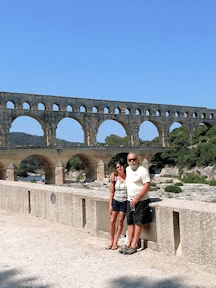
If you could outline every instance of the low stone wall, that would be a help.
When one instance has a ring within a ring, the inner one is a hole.
[[[31,183],[0,181],[0,209],[6,210],[16,213],[29,214],[37,217],[41,217],[85,230],[94,235],[99,235],[108,233],[109,229],[109,221],[108,206],[109,192],[103,192],[86,189],[78,189],[66,187],[52,186]],[[168,199],[161,201],[158,199],[151,199],[155,201],[151,205],[152,208],[153,220],[150,226],[145,226],[142,233],[142,238],[148,240],[149,247],[169,255],[173,254],[179,257],[183,257],[189,261],[201,264],[208,264],[216,266],[216,205],[213,203],[209,203]],[[125,224],[123,234],[127,228]]]

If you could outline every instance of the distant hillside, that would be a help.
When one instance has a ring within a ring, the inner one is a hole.
[[[26,133],[16,132],[13,132],[9,133],[9,138],[10,146],[31,146],[29,145],[36,146],[43,146],[45,145],[44,136],[40,136],[32,135]],[[84,143],[75,142],[71,142],[60,139],[57,139],[57,144],[63,146],[61,147],[66,147],[74,145],[82,144]]]

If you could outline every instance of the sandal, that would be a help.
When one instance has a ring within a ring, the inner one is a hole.
[[[126,245],[122,247],[119,251],[119,253],[124,254],[125,254],[125,250],[126,251],[131,247]]]
[[[112,246],[111,250],[117,250],[118,249],[118,245],[114,245],[116,246]]]
[[[130,247],[122,253],[125,255],[129,255],[133,254],[137,252],[137,248],[134,248]]]
[[[106,250],[108,250],[112,249],[113,245],[114,244],[108,244],[110,245],[106,246]]]

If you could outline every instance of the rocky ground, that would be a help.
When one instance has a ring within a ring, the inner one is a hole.
[[[166,186],[175,184],[177,182],[182,182],[177,178],[178,173],[177,169],[173,168],[165,168],[159,174],[151,175],[152,181],[152,185],[151,190],[155,190],[148,193],[151,198],[158,198],[162,199],[167,198],[174,198],[182,200],[192,200],[208,202],[216,202],[216,186],[210,186],[206,184],[189,184],[183,183],[183,186],[180,187],[183,192],[177,193],[165,192],[165,188]],[[101,191],[102,189],[105,193],[109,193],[110,182],[108,177],[101,180],[97,180],[90,182],[85,182],[83,177],[83,182],[77,183],[75,182],[79,174],[78,171],[74,173],[69,173],[66,179],[67,182],[63,186],[88,189]]]
[[[158,198],[162,199],[167,198],[174,198],[182,200],[192,200],[208,202],[216,202],[216,186],[210,186],[206,184],[184,184],[181,186],[182,192],[178,193],[165,192],[164,188],[167,186],[172,184],[178,181],[178,180],[172,178],[166,177],[162,177],[158,176],[153,179],[153,182],[157,185],[152,188],[157,190],[153,191],[149,191],[149,196],[152,198]],[[97,180],[90,183],[65,183],[63,186],[88,189],[101,191],[102,189],[105,193],[109,193],[109,188],[110,184],[108,178],[101,180]]]
[[[151,190],[149,193],[150,198],[157,198],[161,199],[168,198],[173,198],[183,200],[192,200],[208,202],[216,202],[216,186],[210,186],[206,184],[189,184],[183,183],[183,186],[180,187],[183,192],[177,193],[165,192],[165,188],[166,186],[175,184],[177,182],[182,182],[177,178],[178,172],[176,168],[171,168],[167,167],[161,171],[160,170],[160,174],[151,175],[152,181],[152,185]],[[72,187],[78,189],[82,188],[97,191],[104,191],[108,196],[110,184],[108,176],[102,180],[97,180],[93,181],[90,179],[85,179],[85,174],[82,172],[76,172],[78,171],[66,174],[65,182],[62,186]],[[210,174],[208,167],[199,172],[202,174],[208,176],[207,170]],[[77,182],[78,178],[81,182]],[[38,182],[43,183],[42,180]]]

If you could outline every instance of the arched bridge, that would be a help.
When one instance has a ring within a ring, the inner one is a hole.
[[[159,104],[103,100],[54,96],[19,93],[0,92],[0,179],[16,180],[16,168],[24,158],[31,156],[35,156],[43,163],[45,171],[46,183],[52,183],[61,184],[64,180],[64,167],[68,160],[73,156],[78,156],[83,162],[86,170],[87,176],[95,179],[99,179],[103,177],[106,166],[114,155],[125,152],[126,153],[133,151],[138,155],[140,162],[146,160],[150,162],[154,154],[162,151],[164,147],[168,146],[169,133],[171,125],[176,122],[180,123],[183,127],[189,139],[194,137],[198,125],[202,123],[210,127],[216,125],[216,110],[203,107],[197,107]],[[39,122],[44,132],[44,147],[35,149],[12,149],[9,145],[8,137],[13,121],[20,116],[28,116],[33,118]],[[56,142],[56,130],[60,121],[67,117],[72,118],[79,122],[84,132],[84,138],[85,146],[81,147],[58,149]],[[114,120],[121,124],[125,130],[129,140],[128,147],[108,148],[110,147],[96,147],[96,140],[99,127],[105,120]],[[149,121],[154,124],[157,129],[161,146],[156,148],[147,148],[139,147],[139,133],[140,127],[144,121]]]
[[[15,181],[16,179],[16,169],[25,158],[29,156],[33,156],[40,160],[44,168],[45,176],[45,183],[50,184],[63,184],[64,182],[65,166],[71,157],[76,156],[80,158],[84,165],[87,178],[98,179],[104,178],[106,169],[111,159],[116,155],[120,153],[127,153],[134,151],[137,155],[140,163],[149,162],[155,154],[163,151],[163,148],[154,148],[132,147],[117,147],[79,146],[71,148],[53,147],[21,149],[0,149],[0,179]]]
[[[159,104],[132,102],[117,101],[55,96],[39,95],[19,93],[0,92],[0,146],[4,147],[8,145],[8,135],[13,121],[20,116],[30,116],[37,120],[40,124],[44,132],[45,145],[50,146],[56,145],[56,130],[59,122],[63,119],[67,117],[73,118],[79,122],[84,132],[84,141],[87,146],[95,146],[98,130],[101,124],[106,120],[115,120],[123,126],[129,139],[128,146],[139,146],[139,132],[141,124],[146,121],[153,123],[157,129],[161,146],[162,147],[168,146],[168,142],[170,127],[173,123],[177,122],[181,124],[185,130],[187,136],[190,138],[194,137],[196,129],[201,122],[210,127],[216,125],[216,110],[203,107],[197,107]],[[14,107],[8,108],[8,101]]]

